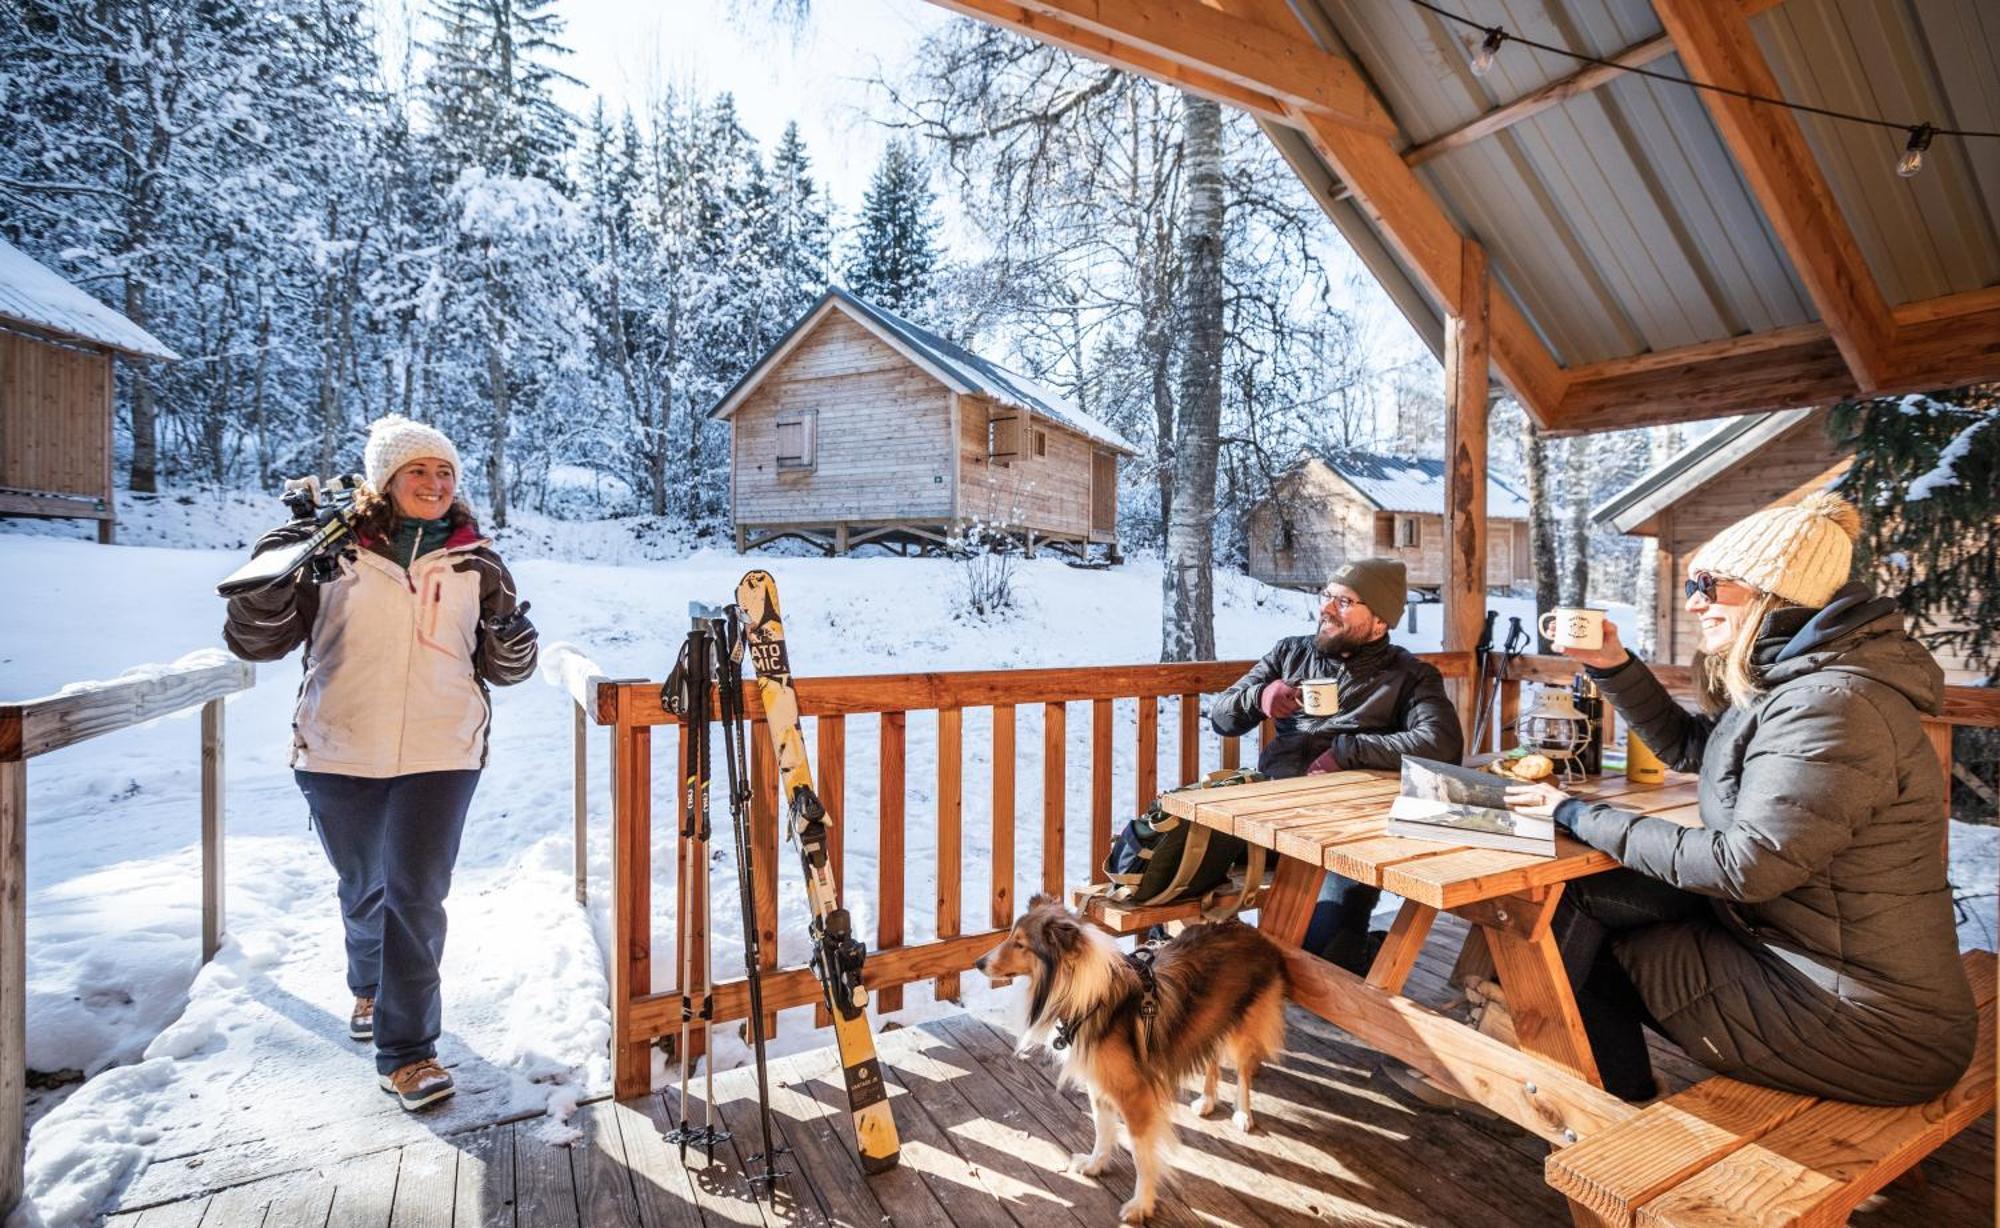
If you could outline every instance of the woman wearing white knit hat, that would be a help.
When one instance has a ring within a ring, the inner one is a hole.
[[[1940,706],[1944,675],[1930,653],[1907,634],[1895,603],[1848,579],[1860,517],[1841,497],[1819,492],[1789,506],[1765,509],[1725,529],[1690,558],[1684,592],[1701,631],[1695,671],[1704,710],[1685,711],[1607,625],[1602,651],[1564,650],[1586,666],[1626,722],[1675,769],[1700,772],[1700,828],[1633,814],[1540,785],[1509,790],[1510,805],[1548,816],[1626,867],[1568,885],[1556,922],[1604,1086],[1632,1100],[1654,1093],[1642,1024],[1670,1035],[1696,1062],[1739,1079],[1788,1091],[1873,1104],[1922,1103],[1954,1085],[1973,1057],[1978,1016],[1958,955],[1953,905],[1942,849],[1947,823],[1942,772],[1920,722]]]
[[[441,1027],[440,962],[445,934],[445,901],[470,800],[485,762],[490,711],[486,686],[518,683],[534,672],[538,642],[510,574],[455,492],[460,460],[452,441],[430,426],[394,414],[372,423],[364,453],[365,478],[352,516],[354,542],[331,579],[315,585],[310,575],[230,601],[224,639],[240,657],[274,661],[303,644],[305,675],[294,716],[291,764],[339,883],[352,1007],[348,1035],[375,1045],[379,1084],[412,1111],[453,1094],[452,1079],[435,1058]],[[283,526],[259,541],[260,552],[313,532],[311,522]]]

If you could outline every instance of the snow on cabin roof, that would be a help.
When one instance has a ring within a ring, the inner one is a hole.
[[[40,329],[144,358],[175,360],[179,356],[122,314],[105,305],[9,243],[0,238],[0,320],[12,320]]]
[[[1321,453],[1320,459],[1354,486],[1381,511],[1441,515],[1445,512],[1444,482],[1445,466],[1441,459],[1401,457],[1355,450],[1343,450]],[[1487,516],[1499,519],[1527,519],[1528,507],[1525,497],[1505,481],[1488,473]]]
[[[890,311],[833,286],[717,404],[709,416],[726,419],[787,351],[808,325],[818,320],[829,303],[837,304],[959,392],[989,397],[998,403],[1030,412],[1130,456],[1139,450],[1111,427],[1077,408],[1070,401],[1040,383],[982,357]]]

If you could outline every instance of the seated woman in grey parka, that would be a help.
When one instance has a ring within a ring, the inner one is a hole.
[[[1895,603],[1847,580],[1860,517],[1844,499],[1824,493],[1752,515],[1723,531],[1689,559],[1686,603],[1701,625],[1694,677],[1705,701],[1700,715],[1681,708],[1607,624],[1602,651],[1564,650],[1585,665],[1631,729],[1676,770],[1699,771],[1700,828],[1639,816],[1540,785],[1509,789],[1510,805],[1555,820],[1626,867],[1569,884],[1556,922],[1604,1086],[1631,1100],[1656,1093],[1641,1024],[1661,1030],[1705,1067],[1761,1086],[1870,1104],[1922,1103],[1952,1086],[1971,1062],[1978,1027],[1974,999],[1958,957],[1954,913],[1943,848],[1947,819],[1942,771],[1919,720],[1939,710],[1944,675],[1931,654],[1907,633]]]

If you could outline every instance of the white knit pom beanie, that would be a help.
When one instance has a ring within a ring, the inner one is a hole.
[[[1795,504],[1764,509],[1734,523],[1698,549],[1688,563],[1689,576],[1701,571],[1738,581],[1801,606],[1822,607],[1849,580],[1854,543],[1860,533],[1860,515],[1853,505],[1831,492],[1814,492]]]
[[[378,492],[385,492],[390,479],[406,464],[422,458],[435,458],[449,461],[455,474],[462,473],[458,452],[449,439],[436,429],[398,414],[390,414],[371,423],[364,451],[364,474],[368,484]]]

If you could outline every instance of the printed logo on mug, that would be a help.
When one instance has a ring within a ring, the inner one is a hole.
[[[1576,608],[1562,607],[1540,616],[1539,625],[1542,636],[1550,641],[1558,648],[1572,648],[1594,652],[1603,647],[1603,626],[1607,611],[1596,608]]]
[[[1302,710],[1308,716],[1325,717],[1335,715],[1338,710],[1338,683],[1331,679],[1312,679],[1300,683]]]

